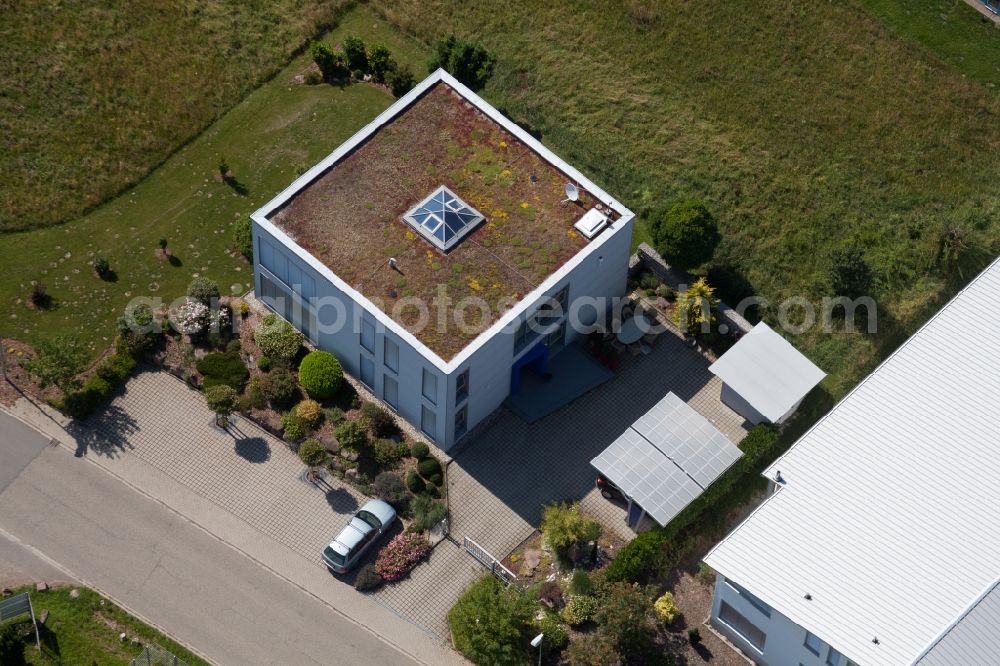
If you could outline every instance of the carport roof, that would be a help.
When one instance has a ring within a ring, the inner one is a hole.
[[[631,426],[591,462],[596,469],[636,502],[661,526],[666,525],[742,455],[741,451],[707,420],[677,396],[671,392]]]

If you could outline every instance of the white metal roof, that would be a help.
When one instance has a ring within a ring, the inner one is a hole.
[[[988,589],[984,595],[950,628],[936,640],[916,662],[920,666],[954,666],[958,664],[989,664],[995,662],[1000,651],[1000,580]]]
[[[909,664],[957,622],[1000,574],[1000,262],[995,262],[903,345],[764,473],[772,480],[779,469],[785,483],[704,558],[709,565],[861,665]],[[982,607],[1000,627],[1000,603]],[[951,663],[982,663],[972,658]]]
[[[719,476],[741,456],[742,452],[700,414],[671,392],[631,426],[590,463],[637,503],[658,523],[665,526]]]
[[[816,386],[826,375],[782,336],[761,321],[708,369],[733,389],[756,410],[772,422],[777,422],[784,416]]]

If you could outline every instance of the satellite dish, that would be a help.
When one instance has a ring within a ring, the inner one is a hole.
[[[566,183],[564,189],[566,196],[566,201],[575,202],[579,200],[579,189],[575,184],[571,183]]]

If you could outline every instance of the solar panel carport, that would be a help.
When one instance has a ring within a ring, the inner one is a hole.
[[[741,451],[706,419],[671,392],[627,429],[590,463],[629,498],[631,515],[632,503],[636,504],[662,526],[666,525],[742,455]]]

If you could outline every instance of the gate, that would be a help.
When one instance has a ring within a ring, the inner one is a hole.
[[[495,576],[505,584],[508,585],[515,583],[517,578],[515,574],[501,564],[501,562],[473,540],[466,536],[463,539],[463,546],[465,550],[487,568]]]

